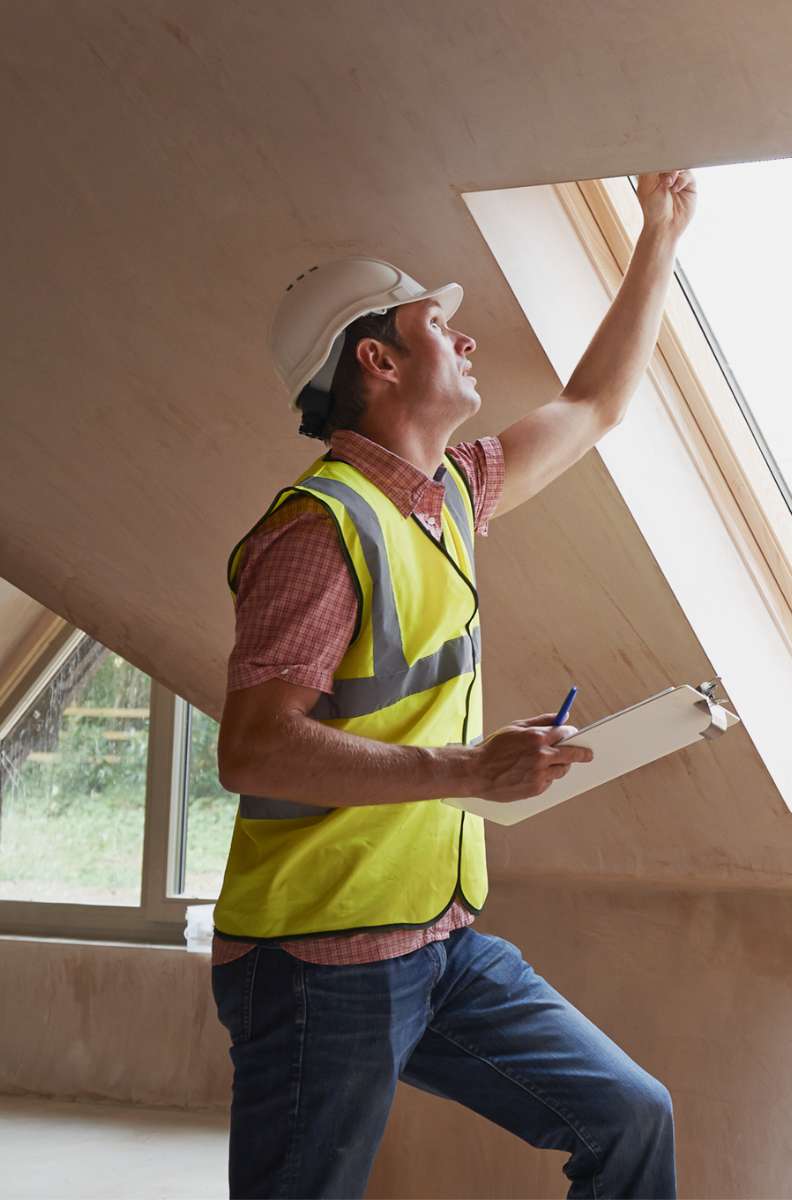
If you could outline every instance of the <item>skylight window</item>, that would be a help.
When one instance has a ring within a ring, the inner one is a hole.
[[[792,408],[785,393],[786,299],[783,293],[792,255],[785,222],[792,187],[788,162],[732,168],[693,168],[702,198],[696,216],[677,246],[677,279],[671,280],[655,352],[634,393],[624,420],[597,443],[596,451],[614,482],[745,727],[779,791],[792,810],[792,770],[784,705],[767,705],[767,696],[786,696],[792,687],[792,508],[790,504]],[[569,379],[618,293],[644,222],[629,177],[465,193],[464,199],[555,374],[558,388]],[[710,177],[738,178],[740,174],[751,182],[713,190]],[[707,272],[695,249],[699,238],[708,239]]]
[[[792,510],[792,383],[789,376],[789,355],[792,344],[792,308],[789,292],[792,275],[792,233],[789,226],[792,209],[792,159],[692,169],[697,180],[698,200],[695,216],[682,237],[677,252],[677,276],[788,507]]]

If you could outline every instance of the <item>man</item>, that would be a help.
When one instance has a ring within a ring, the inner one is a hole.
[[[562,394],[494,437],[447,447],[450,434],[481,405],[470,363],[476,342],[448,324],[462,299],[456,283],[429,292],[390,264],[358,257],[311,268],[290,285],[274,320],[271,339],[277,367],[303,417],[301,432],[324,439],[331,449],[282,492],[230,556],[229,579],[236,601],[237,630],[218,748],[221,781],[242,797],[217,910],[212,982],[220,1018],[231,1035],[234,1069],[229,1178],[233,1197],[362,1197],[399,1080],[466,1105],[536,1146],[566,1150],[570,1197],[672,1197],[676,1195],[672,1106],[668,1092],[532,970],[514,945],[471,928],[488,892],[482,820],[443,803],[442,797],[480,796],[503,803],[539,793],[592,753],[556,744],[575,727],[549,728],[554,713],[518,721],[485,742],[482,732],[479,619],[473,557],[473,532],[486,533],[488,520],[526,501],[575,462],[620,420],[654,347],[678,239],[695,211],[695,182],[685,170],[638,179],[645,225],[619,294]]]

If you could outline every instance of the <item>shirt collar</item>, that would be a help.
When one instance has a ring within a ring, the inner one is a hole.
[[[439,466],[432,479],[411,463],[356,431],[341,429],[331,433],[330,446],[333,456],[342,460],[357,468],[389,498],[405,518],[415,511],[440,510],[445,494],[444,477],[447,469],[443,463]]]

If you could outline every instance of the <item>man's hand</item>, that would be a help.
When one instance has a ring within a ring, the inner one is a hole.
[[[552,728],[555,713],[546,713],[538,717],[514,721],[474,748],[477,758],[477,771],[481,784],[477,793],[481,798],[498,802],[508,802],[542,794],[553,781],[566,775],[574,763],[591,762],[594,752],[584,747],[555,746],[557,742],[576,733],[578,727],[566,725]]]
[[[638,177],[637,194],[644,216],[644,229],[662,230],[677,238],[684,232],[691,220],[696,209],[697,193],[695,178],[690,170],[684,169],[670,172],[645,174]]]

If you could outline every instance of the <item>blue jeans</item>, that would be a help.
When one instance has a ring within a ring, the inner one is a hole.
[[[219,1017],[231,1035],[234,1071],[230,1141],[230,1193],[233,1198],[363,1198],[372,1165],[382,1138],[398,1080],[441,1097],[457,1101],[534,1145],[570,1152],[562,1171],[572,1181],[567,1197],[666,1199],[676,1197],[673,1114],[670,1093],[538,975],[509,941],[465,928],[404,956],[361,965],[327,966],[304,962],[279,949],[257,947],[242,958],[211,970]]]

